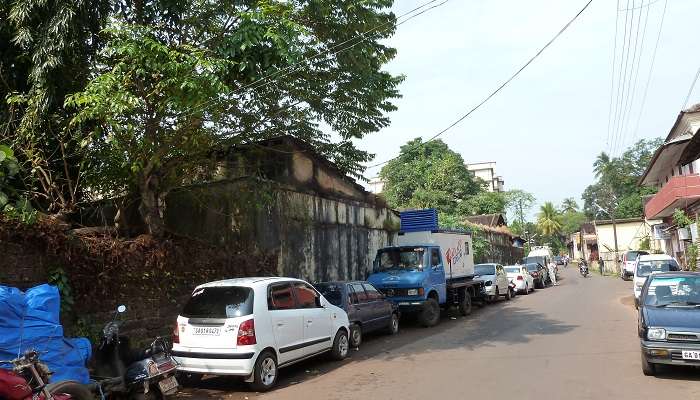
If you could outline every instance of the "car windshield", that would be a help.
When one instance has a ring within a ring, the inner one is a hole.
[[[677,307],[700,306],[700,277],[673,277],[653,276],[649,284],[644,300],[645,305],[657,307]]]
[[[626,260],[629,261],[634,261],[641,255],[645,255],[649,254],[645,252],[632,251],[628,251],[626,255]]]
[[[376,270],[380,272],[392,270],[421,270],[423,266],[424,255],[425,249],[421,248],[399,248],[395,249],[385,249],[378,252],[375,262]]]
[[[508,273],[519,273],[521,267],[517,267],[518,266],[514,267],[506,267],[504,268],[507,274]]]
[[[522,263],[526,264],[531,263],[538,263],[543,265],[547,264],[545,262],[545,257],[543,256],[530,256],[532,257],[527,257],[523,259],[525,261]]]
[[[653,273],[660,272],[678,271],[679,269],[678,265],[675,260],[646,260],[642,261],[639,261],[636,272],[636,276],[641,277],[646,277]]]
[[[332,304],[336,306],[342,307],[343,298],[342,293],[342,287],[340,284],[324,283],[315,285],[315,288]]]
[[[539,266],[538,264],[534,264],[530,263],[532,264],[527,264],[526,266],[528,270],[528,271],[533,272],[537,271]]]
[[[475,266],[475,275],[495,275],[495,265],[493,264],[481,264]]]
[[[183,308],[181,315],[188,318],[231,318],[249,315],[253,313],[253,290],[247,287],[227,286],[219,286],[217,287],[207,287],[195,290],[192,295]]]

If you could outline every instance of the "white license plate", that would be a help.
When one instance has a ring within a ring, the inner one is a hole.
[[[219,336],[221,328],[219,327],[194,327],[193,330],[192,334],[194,335],[213,336]]]
[[[682,358],[686,360],[700,360],[700,351],[682,351]]]
[[[177,388],[178,387],[178,383],[175,377],[173,376],[160,381],[158,383],[161,393],[166,394],[171,391]]]

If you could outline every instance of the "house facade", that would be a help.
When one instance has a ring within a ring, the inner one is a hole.
[[[491,192],[500,192],[504,191],[504,181],[502,176],[497,175],[496,170],[496,162],[484,162],[478,163],[466,164],[467,169],[476,177],[481,179],[487,184],[485,189]]]
[[[640,185],[656,187],[659,191],[645,202],[644,211],[646,219],[660,220],[652,226],[652,234],[660,243],[660,250],[677,258],[682,264],[686,264],[685,255],[686,249],[691,240],[697,240],[696,226],[678,226],[673,217],[674,211],[681,210],[694,221],[700,211],[700,161],[700,135],[696,135],[700,129],[700,103],[696,105],[680,112],[664,142],[656,151],[647,169],[639,181]]]
[[[629,250],[645,250],[656,251],[660,250],[659,240],[654,240],[652,226],[659,224],[661,220],[652,220],[648,221],[643,218],[630,218],[628,219],[621,219],[616,221],[616,229],[613,229],[612,221],[608,220],[594,222],[597,239],[598,253],[600,258],[604,260],[607,266],[613,267],[615,258],[615,230],[617,235],[618,257],[621,257],[623,253]]]

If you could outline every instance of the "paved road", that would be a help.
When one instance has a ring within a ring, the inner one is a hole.
[[[305,399],[315,400],[374,398],[384,400],[395,399],[458,398],[509,399],[611,399],[700,398],[700,370],[689,368],[667,368],[656,378],[643,377],[640,368],[638,340],[636,336],[636,314],[631,301],[631,282],[593,276],[586,279],[579,277],[575,268],[564,269],[560,287],[552,287],[483,308],[466,318],[445,316],[438,327],[426,330],[408,322],[396,337],[376,336],[367,338],[361,350],[352,353],[349,359],[341,363],[326,361],[311,361],[283,370],[279,388],[264,395],[249,392],[242,386],[229,379],[214,378],[203,381],[202,388],[181,393],[181,397],[190,398],[217,397],[229,399],[259,398],[265,400]]]

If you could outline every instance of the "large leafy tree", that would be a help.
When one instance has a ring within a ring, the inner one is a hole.
[[[649,164],[655,151],[664,141],[660,138],[655,139],[641,139],[627,149],[618,157],[613,157],[603,152],[596,159],[592,167],[597,181],[585,188],[582,196],[584,203],[584,211],[588,218],[594,219],[600,216],[600,207],[614,213],[616,218],[624,218],[641,217],[643,213],[642,197],[646,195],[655,193],[655,188],[639,187],[637,183]],[[608,214],[602,218],[611,218]]]
[[[482,182],[477,180],[467,169],[461,155],[453,151],[441,140],[436,140],[424,143],[418,138],[407,143],[401,147],[400,155],[382,168],[380,176],[385,182],[384,193],[390,205],[396,208],[435,208],[445,214],[456,214],[461,203],[469,200],[471,196],[483,191]]]
[[[91,137],[82,143],[91,150],[92,173],[88,178],[91,187],[109,195],[137,192],[141,201],[139,209],[151,234],[162,235],[163,229],[160,206],[163,196],[172,188],[191,176],[197,165],[207,160],[213,149],[289,133],[308,141],[347,172],[358,175],[362,163],[372,156],[355,148],[351,141],[388,125],[387,112],[396,109],[390,100],[399,96],[396,88],[402,78],[391,75],[380,68],[395,56],[395,50],[381,43],[395,30],[395,15],[385,11],[393,0],[346,1],[316,0],[269,0],[222,2],[162,0],[150,2],[117,2],[112,24],[105,34],[106,45],[99,58],[93,78],[84,90],[69,98],[67,104],[78,111],[72,126],[90,129]],[[340,143],[332,143],[319,127],[322,122],[340,136]],[[358,34],[368,31],[373,33],[357,39]]]

